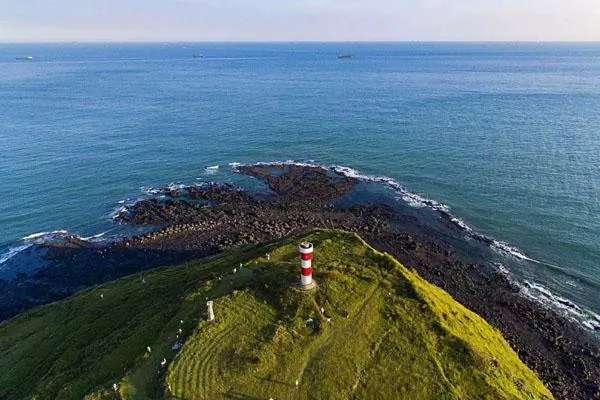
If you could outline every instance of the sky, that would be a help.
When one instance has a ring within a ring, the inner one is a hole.
[[[600,0],[150,0],[0,0],[0,42],[109,41],[389,41],[600,41]]]

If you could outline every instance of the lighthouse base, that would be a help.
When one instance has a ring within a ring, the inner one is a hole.
[[[301,281],[298,281],[293,284],[293,287],[298,290],[304,292],[310,292],[316,290],[317,286],[315,281],[313,279],[312,282],[306,285],[303,285]]]

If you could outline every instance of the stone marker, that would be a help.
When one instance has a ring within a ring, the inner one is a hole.
[[[209,301],[205,304],[207,304],[208,314],[208,320],[209,322],[214,321],[214,320],[213,301]]]

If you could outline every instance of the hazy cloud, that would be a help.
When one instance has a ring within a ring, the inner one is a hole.
[[[257,0],[253,1],[233,0],[28,0],[1,0],[2,6],[0,41],[123,40],[167,41],[172,40],[207,41],[228,40],[241,41],[332,40],[586,40],[600,40],[600,0],[427,0],[419,1],[397,0]]]

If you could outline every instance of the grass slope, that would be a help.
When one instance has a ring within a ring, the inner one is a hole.
[[[0,399],[115,399],[111,384],[118,383],[120,397],[127,399],[171,398],[176,399],[345,399],[349,398],[430,399],[551,399],[551,394],[510,348],[501,335],[478,316],[454,301],[446,292],[426,282],[389,256],[375,251],[354,234],[337,231],[314,231],[305,238],[315,243],[314,276],[319,285],[316,293],[300,293],[289,286],[298,274],[297,239],[286,240],[267,246],[246,248],[173,268],[158,269],[87,290],[65,301],[42,307],[0,324]],[[206,323],[205,301],[213,298],[217,321]],[[179,353],[170,350],[181,328],[185,345]],[[245,268],[232,273],[241,262]]]

